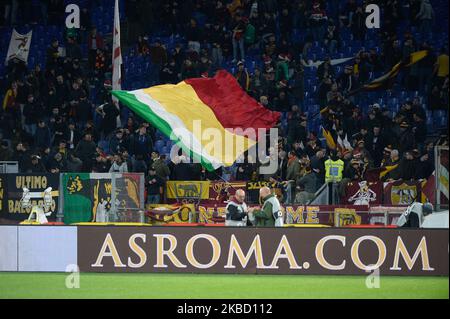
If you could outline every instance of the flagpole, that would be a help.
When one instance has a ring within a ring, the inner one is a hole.
[[[121,72],[122,58],[120,40],[120,24],[119,9],[118,0],[115,0],[114,17],[113,38],[112,61],[112,90],[121,90]],[[119,107],[119,102],[117,98],[113,96],[112,98],[113,104]],[[117,126],[120,127],[121,125],[120,115],[117,115]]]

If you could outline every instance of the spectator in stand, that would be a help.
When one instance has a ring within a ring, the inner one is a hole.
[[[140,172],[144,173],[147,172],[147,164],[141,154],[140,154],[136,156],[134,161],[132,161],[132,172]]]
[[[147,126],[143,124],[139,127],[139,128],[134,134],[131,140],[131,146],[130,144],[131,150],[130,149],[131,153],[132,154],[136,156],[141,154],[146,162],[148,162],[149,161],[151,152],[152,152],[153,144],[151,137],[147,134]]]
[[[92,136],[90,133],[86,132],[83,137],[83,138],[78,144],[75,150],[75,152],[76,156],[82,160],[83,164],[83,172],[90,172],[92,168],[93,162],[94,157],[96,152],[96,145],[92,140]]]
[[[149,169],[147,179],[146,177],[147,199],[147,204],[159,204],[163,195],[163,189],[165,185],[165,180],[161,176],[157,175],[156,170],[152,165]]]
[[[41,161],[41,157],[40,157],[37,155],[32,155],[31,158],[31,163],[26,172],[27,173],[45,173],[46,171],[45,167],[44,166]]]
[[[189,25],[186,29],[185,35],[188,42],[188,48],[193,51],[200,53],[201,46],[201,42],[203,42],[203,34],[202,29],[198,27],[197,22],[193,17],[190,21]]]
[[[12,161],[15,156],[13,149],[11,148],[9,143],[5,140],[2,140],[0,146],[0,161]]]
[[[43,119],[39,119],[38,124],[34,137],[35,144],[33,145],[37,148],[44,149],[51,147],[51,135],[50,130]]]
[[[162,157],[160,156],[159,152],[158,152],[154,150],[151,154],[151,162],[150,166],[154,168],[157,175],[163,179],[166,180],[170,177],[170,172],[169,168]]]
[[[223,30],[219,22],[215,22],[212,29],[211,28],[210,34],[208,37],[212,44],[211,54],[212,58],[212,63],[213,67],[220,68],[222,65],[224,59],[223,54],[223,48],[225,40],[225,36]]]
[[[327,15],[325,11],[321,6],[321,2],[316,1],[314,2],[313,3],[313,7],[311,13],[309,17],[309,22],[313,37],[315,41],[319,41],[323,39],[324,38],[325,30],[325,24],[328,19]]]
[[[51,45],[47,50],[47,67],[53,67],[57,65],[58,64],[58,60],[60,56],[59,46],[59,42],[56,38],[52,40]]]
[[[159,73],[163,65],[167,63],[168,56],[167,58],[167,51],[164,45],[162,45],[161,41],[158,37],[150,48],[150,59],[152,63],[154,66],[152,70],[154,71],[154,76],[156,80],[157,84],[159,84]]]
[[[432,37],[431,30],[432,32],[432,22],[435,18],[435,14],[429,0],[422,0],[421,3],[420,10],[416,17],[420,22],[420,31],[422,38],[423,39],[421,40],[430,41]]]
[[[96,27],[93,27],[87,39],[88,52],[88,57],[89,69],[94,70],[96,62],[96,58],[98,53],[98,50],[103,50],[104,48],[104,44],[103,37],[99,34],[98,33]]]
[[[235,77],[243,90],[248,91],[250,86],[250,77],[247,71],[244,66],[244,63],[241,61],[240,60],[237,64],[237,70],[235,76]]]
[[[28,95],[27,102],[24,107],[23,112],[24,118],[24,124],[25,131],[29,134],[33,136],[35,135],[38,117],[43,113],[43,110],[40,104],[35,101],[35,98],[33,93],[29,93]]]
[[[449,61],[448,50],[446,47],[442,47],[444,48],[441,48],[440,55],[437,57],[436,62],[434,66],[434,73],[436,76],[436,84],[438,85],[442,85],[449,74]]]
[[[239,49],[242,63],[243,62],[245,62],[244,38],[244,34],[246,26],[245,22],[241,14],[236,14],[233,19],[232,28],[231,27],[232,33],[233,56],[233,58],[232,63],[236,63],[238,59],[238,47]]]
[[[66,163],[67,167],[67,172],[81,172],[83,164],[81,160],[78,157],[77,158],[73,152],[69,152]]]
[[[305,175],[298,178],[296,182],[296,187],[297,191],[295,199],[295,204],[305,205],[309,201],[314,198],[314,195],[317,190],[317,178],[316,174],[312,170],[309,164],[305,169]]]
[[[137,46],[137,51],[140,56],[146,56],[150,54],[150,50],[147,40],[148,42],[148,37],[146,36],[140,36],[138,37]]]
[[[109,170],[110,173],[124,173],[128,172],[128,167],[126,162],[125,162],[120,154],[115,154],[113,158],[113,161],[111,166]]]
[[[111,97],[109,101],[106,105],[102,105],[98,107],[97,106],[96,112],[100,114],[102,117],[102,124],[101,124],[103,136],[105,139],[108,138],[109,134],[115,130],[117,126],[117,116],[120,115],[119,107],[111,102]]]
[[[339,44],[339,38],[338,31],[332,21],[329,21],[328,24],[325,35],[324,41],[324,45],[327,49],[329,54],[334,54]]]
[[[356,12],[352,15],[352,19],[350,21],[351,29],[355,40],[364,41],[367,28],[366,27],[365,23],[366,19],[366,15],[363,11],[363,7],[359,5],[356,9]]]

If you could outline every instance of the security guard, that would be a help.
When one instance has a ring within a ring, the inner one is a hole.
[[[245,202],[244,203],[245,197],[245,191],[241,189],[237,189],[235,195],[230,200],[226,207],[226,215],[225,226],[234,226],[243,227],[247,226],[247,218],[248,208]]]
[[[284,221],[284,217],[281,208],[281,206],[275,194],[272,194],[270,188],[266,187],[262,187],[260,190],[260,197],[264,203],[261,209],[253,212],[250,215],[254,216],[256,223],[256,227],[283,227]]]
[[[333,150],[330,154],[330,158],[326,161],[325,162],[325,181],[326,183],[335,182],[339,182],[341,181],[343,177],[344,163],[342,160],[337,157],[337,153]]]

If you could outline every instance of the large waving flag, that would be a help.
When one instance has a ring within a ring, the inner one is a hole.
[[[112,91],[112,94],[141,117],[161,131],[185,151],[190,157],[199,162],[207,169],[211,171],[221,166],[231,166],[241,154],[257,143],[258,129],[268,129],[274,126],[279,119],[280,113],[267,110],[243,91],[233,76],[224,70],[219,70],[213,78],[198,78],[185,80],[175,85],[169,84],[131,91]],[[253,130],[257,135],[248,134]]]

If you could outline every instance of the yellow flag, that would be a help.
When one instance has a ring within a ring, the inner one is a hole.
[[[323,135],[326,140],[327,146],[331,149],[336,149],[336,144],[330,132],[324,128],[322,126],[322,131]]]

